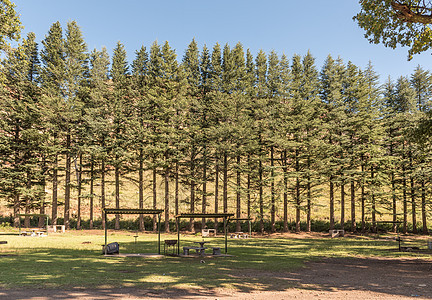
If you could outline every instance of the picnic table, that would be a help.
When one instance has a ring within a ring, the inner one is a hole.
[[[230,236],[230,238],[249,238],[249,234],[248,233],[240,232],[234,232],[236,233],[231,233]]]
[[[27,228],[29,229],[20,232],[20,235],[25,236],[42,236],[46,235],[47,231],[47,230],[40,228]]]
[[[190,254],[190,250],[195,250],[197,255],[198,254],[201,255],[205,255],[205,250],[207,249],[209,249],[204,246],[205,243],[209,243],[206,241],[196,241],[198,242],[193,242],[199,244],[199,246],[194,247],[184,246],[183,249],[183,255],[185,255],[186,256]],[[211,247],[213,251],[212,255],[220,255],[221,253],[220,247]]]

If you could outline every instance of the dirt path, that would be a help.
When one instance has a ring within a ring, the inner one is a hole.
[[[68,290],[29,289],[21,290],[6,290],[0,291],[0,299],[30,299],[34,300],[57,299],[78,299],[82,300],[93,299],[267,299],[373,299],[432,299],[432,260],[410,259],[364,258],[329,258],[316,262],[307,263],[306,267],[295,272],[264,274],[268,276],[274,276],[291,284],[295,288],[284,290],[276,290],[256,291],[249,293],[227,290],[174,290],[156,291],[131,288],[83,290],[82,289]],[[255,276],[258,274],[250,274],[242,271],[242,276]]]

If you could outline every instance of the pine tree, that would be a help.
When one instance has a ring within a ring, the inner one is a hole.
[[[44,209],[46,167],[45,162],[47,154],[45,129],[41,126],[43,117],[40,107],[40,91],[36,84],[38,64],[37,57],[37,47],[34,34],[30,33],[25,41],[13,51],[9,52],[7,57],[2,63],[2,67],[5,72],[4,81],[0,88],[0,103],[2,110],[0,121],[0,129],[3,133],[0,138],[0,160],[2,164],[0,171],[1,178],[0,183],[0,195],[12,203],[14,215],[14,226],[18,226],[20,208],[24,207],[27,214],[31,209],[36,208]],[[30,224],[30,220],[27,216],[24,223],[27,228]]]
[[[188,90],[187,94],[188,102],[188,143],[187,156],[188,156],[186,164],[188,171],[187,180],[190,190],[190,195],[189,199],[190,203],[190,212],[195,213],[195,207],[198,201],[197,196],[197,187],[199,180],[199,173],[198,158],[200,150],[200,136],[199,132],[200,128],[199,120],[200,108],[199,104],[197,100],[199,91],[200,76],[199,53],[195,39],[189,45],[184,55],[182,64],[188,84]],[[194,219],[190,218],[190,231],[195,232]]]
[[[59,116],[63,114],[63,107],[64,85],[65,64],[64,43],[62,29],[60,23],[56,22],[51,27],[46,37],[42,42],[43,48],[40,55],[42,65],[40,75],[41,86],[44,94],[43,100],[47,108],[47,119],[49,126],[49,130],[52,137],[52,148],[54,159],[51,167],[52,177],[52,224],[57,224],[58,200],[58,166],[59,156],[62,151],[62,146],[60,142],[62,127]]]
[[[255,60],[256,72],[256,97],[253,101],[251,110],[251,114],[254,121],[254,134],[257,138],[258,145],[257,154],[258,176],[257,180],[258,182],[258,202],[259,210],[260,232],[264,234],[264,180],[264,169],[266,145],[265,136],[265,124],[266,112],[263,110],[266,106],[266,90],[267,68],[267,58],[265,52],[260,50],[257,55]]]
[[[222,98],[222,56],[220,44],[216,43],[213,47],[211,55],[210,76],[211,79],[210,82],[213,98],[215,99],[214,104],[213,112],[214,118],[214,123],[210,131],[215,133],[212,137],[212,147],[214,150],[215,163],[214,188],[214,209],[215,213],[219,213],[219,185],[220,167],[221,153],[218,141],[219,141],[218,130],[220,123],[221,119],[219,115],[217,114],[218,100]],[[215,222],[215,229],[218,230],[218,221],[216,217]]]
[[[67,229],[70,227],[69,221],[70,215],[71,171],[72,157],[77,154],[77,145],[74,145],[74,140],[76,137],[76,133],[72,125],[80,122],[82,103],[79,93],[87,72],[87,62],[86,45],[83,39],[81,31],[75,21],[67,22],[67,27],[65,35],[64,48],[64,91],[63,117],[65,121],[61,126],[65,136],[65,181],[64,223]]]
[[[344,68],[341,59],[335,60],[329,55],[325,62],[321,72],[321,98],[326,106],[326,116],[325,121],[327,128],[326,127],[327,157],[328,157],[326,163],[327,175],[329,179],[329,210],[330,230],[334,229],[335,223],[334,207],[335,203],[335,185],[338,181],[338,173],[340,173],[341,162],[341,151],[342,151],[340,138],[342,135],[342,123],[345,119],[345,109],[342,96],[342,89]]]
[[[80,143],[79,138],[72,125],[75,124],[75,128],[81,121],[81,116],[83,103],[81,98],[80,91],[88,74],[88,60],[87,47],[84,41],[81,30],[75,21],[67,22],[65,36],[64,51],[65,65],[65,115],[66,121],[64,127],[66,142],[65,149],[66,153],[65,196],[64,221],[67,228],[69,228],[70,206],[71,170],[71,161],[73,155],[77,167],[77,158],[79,154],[78,144]],[[78,219],[77,226],[80,227],[80,210],[78,210]],[[82,198],[78,197],[78,208],[80,206]],[[81,188],[81,183],[78,176],[78,181],[79,191]],[[76,167],[76,172],[80,172]],[[75,139],[75,145],[73,145]]]
[[[136,57],[132,64],[133,89],[134,89],[136,99],[135,116],[136,117],[134,126],[135,130],[135,144],[132,146],[137,150],[138,170],[139,177],[138,181],[139,197],[139,202],[138,204],[140,209],[144,209],[144,172],[145,152],[147,144],[145,130],[146,132],[146,108],[147,102],[146,93],[148,77],[149,59],[146,47],[142,46],[139,51],[136,51]],[[144,231],[144,218],[142,214],[139,217],[139,227],[140,231]]]
[[[407,133],[409,129],[409,124],[411,120],[412,113],[415,109],[416,97],[415,92],[410,85],[408,78],[404,77],[399,77],[396,83],[396,95],[394,98],[394,103],[389,103],[392,109],[403,121],[401,122],[402,134],[402,138],[400,142],[400,163],[401,167],[400,172],[401,181],[403,212],[403,223],[402,230],[405,234],[408,229],[408,181],[410,180],[409,155],[410,146],[407,139]],[[416,202],[412,202],[413,205]]]
[[[89,193],[90,201],[90,228],[93,228],[94,216],[94,200],[96,193],[94,189],[94,181],[99,175],[101,180],[100,187],[101,208],[104,209],[106,204],[105,191],[105,183],[106,165],[108,152],[107,143],[107,138],[110,132],[111,123],[108,122],[110,113],[110,104],[108,101],[110,93],[108,84],[109,72],[109,56],[105,47],[101,51],[95,50],[91,51],[90,59],[89,84],[90,90],[88,102],[85,106],[84,120],[85,126],[85,131],[87,135],[85,141],[90,157],[90,189]],[[106,226],[105,214],[102,214],[102,229]],[[99,171],[96,169],[100,163]]]
[[[112,134],[110,144],[112,159],[112,163],[114,167],[115,185],[115,208],[120,209],[120,187],[121,183],[120,178],[122,172],[125,172],[125,165],[128,157],[128,135],[129,133],[128,120],[131,113],[131,107],[128,103],[128,98],[129,72],[124,45],[118,42],[113,52],[110,74],[114,87],[113,95],[112,112],[113,121],[111,130]],[[115,216],[115,228],[116,230],[120,229],[120,217],[117,213]]]

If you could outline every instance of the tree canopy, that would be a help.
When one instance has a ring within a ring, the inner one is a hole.
[[[395,48],[399,45],[409,47],[408,54],[408,60],[412,59],[413,55],[429,50],[432,46],[432,32],[431,28],[432,20],[432,1],[428,0],[360,0],[361,10],[353,19],[357,21],[358,25],[366,31],[365,36],[369,42],[377,44],[381,43],[388,47]]]

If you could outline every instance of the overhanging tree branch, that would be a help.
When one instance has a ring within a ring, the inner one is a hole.
[[[414,6],[398,2],[400,1],[392,1],[391,4],[392,7],[395,11],[398,18],[406,22],[415,23],[428,24],[432,24],[432,14],[423,14],[419,11],[432,11],[430,7],[429,8],[421,6]],[[418,11],[420,12],[415,12],[413,11]]]

